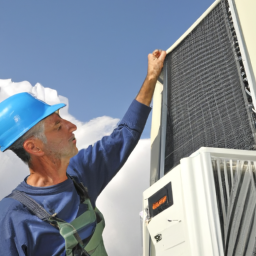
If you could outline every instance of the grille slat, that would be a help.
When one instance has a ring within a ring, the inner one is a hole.
[[[246,250],[243,255],[244,256],[248,256],[246,255],[252,256],[256,255],[255,252],[256,252],[255,249],[256,249],[255,245],[256,241],[255,239],[254,230],[256,230],[256,215],[255,210],[256,208],[254,208],[254,210],[252,218],[252,223],[250,229],[250,233],[248,235],[248,244],[246,248]]]
[[[237,242],[237,248],[236,253],[239,255],[243,255],[246,251],[247,246],[249,238],[252,234],[251,225],[254,215],[253,217],[255,206],[254,202],[256,197],[255,189],[252,183],[252,181],[250,181],[250,188],[248,192],[248,197],[246,201],[246,209],[242,210],[244,211],[243,217],[243,221],[241,224],[239,234],[239,239]]]

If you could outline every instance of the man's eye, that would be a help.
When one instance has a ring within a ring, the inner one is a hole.
[[[61,128],[61,126],[59,126],[58,129],[59,131]]]

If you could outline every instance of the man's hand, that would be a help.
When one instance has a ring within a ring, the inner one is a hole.
[[[166,58],[166,52],[158,49],[148,55],[148,71],[147,76],[149,79],[153,79],[157,80],[160,74],[163,67],[165,56]]]
[[[166,52],[158,49],[152,53],[148,55],[148,70],[146,78],[141,88],[139,93],[136,98],[137,101],[146,105],[149,106],[152,99],[155,87],[155,85],[163,67],[165,56],[166,58]]]

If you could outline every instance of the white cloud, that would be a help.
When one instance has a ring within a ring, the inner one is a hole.
[[[97,206],[104,214],[106,221],[106,228],[104,232],[104,240],[108,253],[113,256],[128,255],[139,255],[141,243],[140,233],[139,212],[141,211],[142,193],[149,185],[149,168],[150,146],[149,138],[140,141],[125,165],[113,179],[100,196],[97,202]],[[78,128],[75,133],[78,141],[77,145],[79,149],[84,148],[105,136],[111,133],[119,120],[117,119],[105,116],[96,118],[86,123],[80,122],[68,113],[68,99],[58,95],[56,90],[44,87],[37,83],[34,87],[28,82],[13,83],[10,79],[4,80],[0,80],[0,102],[12,95],[22,92],[30,92],[49,104],[54,104],[62,102],[67,104],[67,107],[61,109],[60,113],[62,117],[76,124]],[[4,153],[0,152],[0,199],[10,193],[29,173],[28,168],[16,155],[9,151]]]
[[[25,178],[29,173],[28,167],[11,151],[7,150],[4,154],[0,150],[0,161],[1,165],[0,170],[0,200],[5,196],[11,193],[11,192],[20,182],[24,180],[24,176]]]

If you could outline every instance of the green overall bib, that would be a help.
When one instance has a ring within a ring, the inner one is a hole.
[[[104,218],[100,211],[96,207],[93,209],[85,187],[84,187],[82,183],[77,183],[74,178],[69,176],[72,179],[76,189],[80,197],[80,202],[87,205],[87,210],[74,220],[70,223],[64,221],[55,216],[57,214],[50,215],[44,208],[31,198],[23,192],[18,191],[14,191],[9,197],[16,199],[28,208],[37,216],[41,219],[49,223],[59,229],[60,234],[65,240],[65,244],[66,256],[107,256],[103,241],[102,234],[105,224]],[[92,235],[88,238],[83,241],[78,234],[79,230],[84,228],[96,222],[96,226],[94,231]]]
[[[79,255],[80,248],[84,248],[86,252],[90,255],[95,256],[106,256],[107,254],[103,243],[102,234],[105,225],[103,216],[97,208],[93,209],[90,200],[86,199],[83,203],[88,206],[88,210],[75,219],[70,223],[64,221],[55,217],[50,217],[49,222],[59,228],[60,233],[65,240],[65,248],[67,256],[74,256]],[[89,241],[85,246],[78,234],[79,230],[89,225],[97,220],[97,216],[99,220],[96,226],[95,230]],[[76,246],[79,245],[77,250],[78,252],[77,254],[73,249],[78,247]]]

